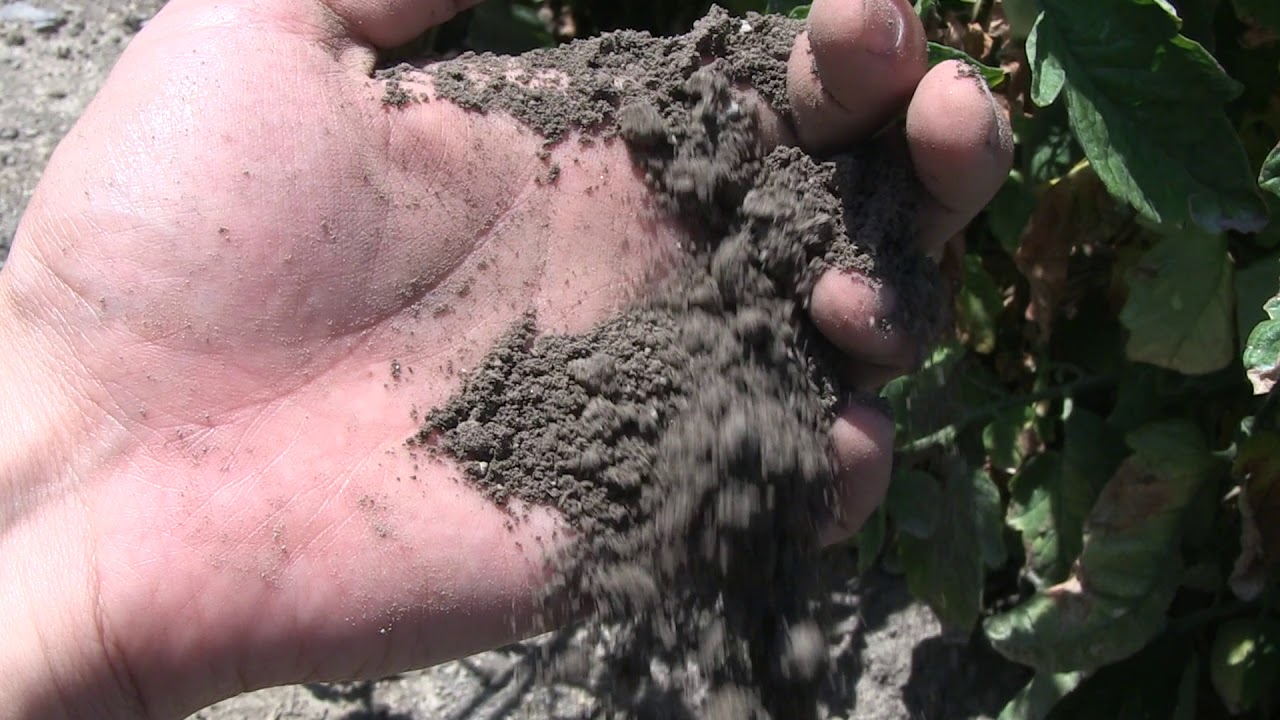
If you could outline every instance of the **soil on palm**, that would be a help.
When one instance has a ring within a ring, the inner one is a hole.
[[[835,265],[899,287],[904,303],[893,321],[922,336],[933,331],[929,315],[913,308],[936,307],[939,289],[932,266],[911,250],[915,185],[904,158],[893,147],[869,148],[821,162],[794,148],[766,149],[755,99],[739,90],[748,80],[765,100],[785,113],[785,62],[800,25],[779,16],[734,18],[716,9],[689,34],[675,39],[627,31],[515,58],[468,55],[444,63],[384,70],[391,81],[426,72],[439,95],[478,112],[508,112],[553,142],[566,142],[570,129],[623,137],[661,202],[691,229],[686,251],[667,280],[620,315],[581,335],[540,335],[532,315],[515,327],[445,406],[429,414],[413,442],[456,457],[469,480],[501,505],[511,499],[558,508],[582,538],[556,563],[560,574],[547,595],[611,624],[607,663],[614,711],[642,717],[817,718],[828,658],[818,531],[836,513],[829,429],[842,404],[861,401],[842,386],[841,357],[807,319],[807,299],[819,273]]]

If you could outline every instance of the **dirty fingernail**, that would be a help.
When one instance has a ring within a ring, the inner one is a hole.
[[[1012,151],[1014,142],[1012,129],[1003,110],[997,103],[993,103],[993,110],[996,114],[992,128],[989,134],[988,142],[990,149],[1000,153],[1007,153]]]
[[[979,77],[978,81],[990,106],[992,123],[989,129],[987,141],[989,148],[1000,153],[1012,151],[1014,142],[1012,130],[1006,110],[991,91],[985,80]]]
[[[884,282],[877,282],[873,283],[858,273],[857,278],[867,289],[871,293],[873,313],[868,321],[882,334],[887,334],[892,328],[897,312],[899,300],[898,294],[892,286]]]

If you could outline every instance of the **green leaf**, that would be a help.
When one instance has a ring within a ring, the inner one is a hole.
[[[1109,191],[1155,222],[1177,225],[1193,222],[1215,233],[1225,230],[1256,231],[1266,222],[1266,213],[1244,151],[1223,108],[1241,89],[1203,47],[1179,33],[1180,22],[1169,4],[1160,0],[1098,0],[1084,4],[1075,0],[1042,0],[1043,12],[1026,44],[1033,75],[1032,96],[1036,104],[1049,105],[1061,94],[1065,97],[1072,130]]]
[[[967,633],[980,614],[985,567],[1001,563],[1004,557],[999,512],[999,492],[985,471],[964,472],[961,468],[954,468],[945,479],[940,505],[942,509],[932,536],[925,541],[904,533],[899,539],[899,551],[909,588],[913,595],[927,603],[947,630]]]
[[[1237,14],[1242,18],[1251,20],[1274,31],[1280,32],[1280,4],[1273,0],[1233,0]]]
[[[1092,593],[1074,577],[1065,582],[1046,589],[1010,611],[989,618],[983,626],[988,638],[998,652],[1017,662],[1029,665],[1039,672],[1056,673],[1094,669],[1137,652],[1164,628],[1166,610],[1174,595],[1176,583],[1164,582],[1154,583],[1147,593],[1128,602]]]
[[[1225,622],[1217,628],[1211,653],[1210,676],[1214,688],[1230,712],[1237,715],[1250,711],[1276,694],[1275,688],[1280,684],[1280,625],[1273,620],[1254,618],[1241,618]]]
[[[1023,231],[1036,207],[1036,199],[1029,187],[1022,173],[1015,169],[1011,172],[987,208],[987,219],[989,229],[1002,248],[1011,255],[1017,251]]]
[[[881,397],[889,403],[895,423],[899,444],[912,441],[937,429],[937,412],[929,400],[952,381],[955,368],[965,357],[965,347],[955,343],[948,343],[935,348],[930,356],[916,372],[890,381],[881,391]]]
[[[988,619],[983,627],[992,645],[1002,654],[1046,674],[1088,670],[1122,659],[1141,649],[1164,627],[1166,610],[1178,586],[1178,554],[1169,551],[1179,543],[1185,506],[1217,465],[1197,427],[1186,421],[1176,420],[1146,425],[1126,439],[1135,453],[1124,461],[1103,489],[1085,524],[1083,549],[1072,575],[1065,581],[1044,590],[1014,609]]]
[[[1204,374],[1223,368],[1232,361],[1234,342],[1232,269],[1224,236],[1208,236],[1198,231],[1186,231],[1166,237],[1142,258],[1129,277],[1130,295],[1119,317],[1130,333],[1125,352],[1130,359],[1172,369],[1187,374]]]
[[[1135,567],[1148,571],[1166,562],[1177,564],[1177,559],[1168,549],[1176,546],[1187,504],[1202,484],[1220,469],[1201,432],[1191,421],[1178,419],[1148,424],[1129,434],[1125,440],[1135,454],[1125,461],[1104,488],[1086,522],[1084,547],[1080,560],[1084,577],[1090,586],[1118,597],[1135,597],[1148,591],[1150,584]],[[1121,476],[1127,463],[1131,466],[1131,474]]]
[[[1004,0],[1003,7],[1007,19],[1009,23],[1012,35],[1017,40],[1023,40],[1027,38],[1033,27],[1039,15],[1039,8],[1036,0]]]
[[[806,5],[801,5],[794,8],[788,13],[788,17],[799,20],[807,20],[810,11],[811,5],[805,4]]]
[[[1013,473],[1021,466],[1024,456],[1022,444],[1023,434],[1035,419],[1034,407],[1028,406],[1017,406],[1000,411],[991,422],[984,427],[982,434],[983,445],[992,466]]]
[[[1003,506],[999,490],[986,471],[976,471],[973,476],[975,496],[976,524],[980,553],[983,563],[987,569],[996,569],[1002,567],[1008,559],[1008,553],[1004,539]]]
[[[512,0],[491,0],[477,6],[472,15],[468,28],[467,45],[474,50],[502,53],[518,53],[533,49],[552,45],[554,40],[544,23],[538,18],[536,10],[523,3]]]
[[[1266,300],[1263,307],[1268,319],[1256,325],[1250,333],[1245,345],[1243,356],[1243,364],[1255,394],[1264,394],[1271,391],[1280,375],[1280,293]]]
[[[1062,539],[1064,534],[1063,523],[1059,515],[1062,508],[1059,500],[1062,490],[1062,458],[1057,452],[1049,451],[1031,459],[1011,481],[1007,525],[1021,534],[1025,558],[1025,570],[1038,589],[1065,579],[1074,556],[1063,548]]]
[[[1054,104],[1037,112],[1031,117],[1015,116],[1012,121],[1016,142],[1021,149],[1022,167],[1028,185],[1032,187],[1054,182],[1071,172],[1084,157],[1070,130],[1066,110],[1062,105]]]
[[[886,535],[886,509],[882,506],[876,509],[864,524],[857,535],[855,541],[858,551],[857,565],[859,574],[864,573],[873,565],[883,549]]]
[[[1063,556],[1073,563],[1083,549],[1083,531],[1090,511],[1108,480],[1115,472],[1128,453],[1120,430],[1099,416],[1078,407],[1072,407],[1065,418],[1063,432],[1062,487],[1057,500],[1057,517]]]
[[[1042,26],[1046,21],[1043,12],[1036,19],[1026,43],[1027,56],[1032,69],[1031,91],[1033,102],[1042,107],[1048,107],[1059,97],[1066,82],[1065,69],[1057,56],[1048,52],[1042,52],[1040,40]]]
[[[1268,154],[1263,163],[1258,179],[1259,186],[1280,198],[1280,145],[1276,145]],[[1280,7],[1280,3],[1277,3],[1276,7]]]
[[[947,60],[960,60],[979,72],[989,87],[994,88],[1003,83],[1006,75],[1002,69],[985,65],[975,59],[962,50],[934,42],[928,42],[928,66],[932,67]]]
[[[1276,251],[1257,259],[1245,267],[1237,267],[1234,274],[1235,288],[1236,331],[1242,347],[1254,328],[1259,324],[1269,319],[1264,308],[1267,301],[1275,295],[1280,287],[1280,251]]]
[[[956,297],[957,324],[966,343],[978,353],[988,354],[995,350],[996,342],[997,319],[1003,309],[1003,298],[995,282],[983,265],[981,258],[974,254],[965,254],[964,259],[964,282]]]
[[[942,507],[943,491],[938,481],[930,474],[921,470],[905,469],[894,473],[886,495],[885,504],[886,511],[900,532],[921,540],[931,537],[935,532]]]
[[[931,9],[937,4],[937,0],[915,0],[914,5],[914,9],[918,17],[924,19]]]
[[[1058,701],[1077,686],[1084,678],[1084,672],[1072,672],[1071,673],[1053,674],[1039,673],[1004,707],[997,720],[1044,720]]]

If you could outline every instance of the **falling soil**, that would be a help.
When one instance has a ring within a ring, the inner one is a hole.
[[[445,63],[383,71],[386,80],[426,71],[438,95],[477,112],[508,112],[553,142],[564,142],[571,129],[623,137],[661,202],[692,228],[685,258],[664,284],[618,316],[581,335],[539,335],[532,315],[512,330],[445,406],[429,414],[414,441],[460,460],[469,481],[500,505],[512,499],[559,509],[580,537],[557,563],[560,576],[548,596],[613,625],[605,673],[613,678],[613,712],[641,717],[816,718],[828,657],[819,570],[819,531],[835,513],[830,427],[841,405],[860,401],[841,387],[841,357],[807,319],[807,298],[819,273],[835,265],[896,286],[903,301],[895,322],[920,335],[933,331],[920,309],[938,306],[932,266],[911,251],[914,182],[898,150],[866,149],[822,163],[793,148],[765,150],[755,96],[739,90],[749,81],[763,99],[785,114],[785,62],[800,24],[778,17],[733,18],[716,9],[688,35],[673,39],[626,31],[516,58],[468,55]]]

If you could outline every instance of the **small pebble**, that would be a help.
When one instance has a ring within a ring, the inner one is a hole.
[[[19,1],[0,6],[0,21],[11,22],[21,22],[29,24],[37,33],[51,33],[57,31],[68,21],[63,13],[39,7],[28,2]]]
[[[138,33],[149,22],[149,18],[131,13],[122,18],[122,25],[129,31],[133,33]]]

